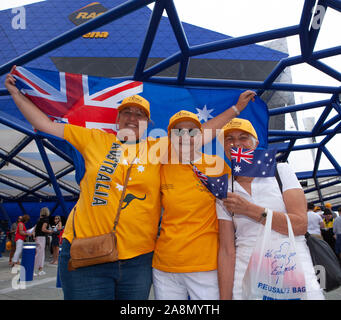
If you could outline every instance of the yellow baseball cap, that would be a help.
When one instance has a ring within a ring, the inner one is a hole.
[[[313,212],[318,211],[322,209],[318,206],[315,206],[313,211],[315,211]]]
[[[332,208],[332,204],[328,202],[326,204],[325,202],[325,207],[331,209]]]
[[[234,118],[223,127],[222,129],[224,133],[224,137],[230,131],[235,130],[235,129],[244,131],[251,134],[253,136],[257,139],[258,139],[257,133],[256,132],[250,121],[249,121],[245,119],[238,118]]]
[[[124,99],[118,108],[119,113],[123,108],[131,106],[135,106],[140,108],[144,110],[146,113],[148,117],[149,120],[150,118],[150,103],[144,98],[138,95],[134,95]]]
[[[181,110],[175,114],[170,118],[168,128],[168,132],[178,123],[184,121],[191,121],[195,123],[201,130],[202,126],[196,114],[193,113],[185,110]]]

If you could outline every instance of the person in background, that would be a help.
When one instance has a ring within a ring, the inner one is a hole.
[[[308,210],[307,214],[308,220],[308,231],[311,235],[316,237],[320,239],[322,239],[321,230],[322,229],[325,227],[324,224],[322,217],[317,213],[313,211],[314,207],[314,204],[312,203],[308,203]]]
[[[34,233],[36,245],[36,249],[35,262],[34,269],[38,272],[33,274],[36,276],[37,275],[41,276],[47,274],[43,270],[45,259],[46,236],[46,235],[50,234],[54,231],[48,230],[49,221],[48,218],[50,214],[50,210],[46,207],[42,207],[40,211],[40,218],[37,223]]]
[[[315,206],[313,211],[318,214],[322,217],[323,215],[323,211],[322,211],[320,206]]]
[[[332,210],[332,204],[328,202],[326,203],[325,204],[325,208],[329,209],[332,213],[334,220],[338,215],[338,213]]]
[[[324,227],[322,230],[322,236],[324,240],[328,243],[333,250],[335,250],[335,240],[333,230],[333,226],[334,220],[333,215],[331,210],[326,208],[327,209],[324,209],[323,217]]]
[[[341,265],[341,215],[340,217],[341,211],[341,207],[339,207],[338,210],[339,215],[335,220],[333,224],[333,230],[335,241],[335,252],[337,255]]]
[[[22,216],[18,216],[17,220],[12,225],[10,231],[10,235],[9,237],[11,241],[11,248],[9,256],[9,265],[12,266],[12,259],[15,252],[16,248],[15,236],[18,224],[22,219]]]
[[[53,257],[51,264],[56,265],[58,264],[59,246],[59,235],[63,227],[62,225],[61,218],[60,216],[55,216],[54,218],[54,222],[52,225],[52,240],[51,244]]]
[[[30,220],[30,216],[26,214],[22,217],[22,218],[20,222],[18,222],[18,223],[15,235],[16,249],[12,260],[12,264],[11,266],[13,267],[18,264],[19,264],[19,260],[22,253],[23,248],[23,244],[27,236],[31,235],[29,234],[31,233],[27,232],[25,224]],[[16,272],[17,271],[13,272],[16,273]]]

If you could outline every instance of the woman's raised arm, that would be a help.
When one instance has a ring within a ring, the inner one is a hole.
[[[27,120],[31,123],[34,128],[38,130],[58,137],[63,138],[64,130],[64,124],[54,122],[45,114],[32,102],[22,94],[16,86],[16,80],[10,72],[6,77],[5,86],[8,90],[18,108]],[[11,72],[15,69],[16,66],[13,66]]]

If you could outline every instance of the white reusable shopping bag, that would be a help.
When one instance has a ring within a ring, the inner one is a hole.
[[[290,220],[287,214],[286,215],[288,226],[288,236],[280,236],[272,231],[272,220],[273,212],[269,210],[265,226],[258,237],[256,244],[243,279],[242,288],[242,296],[244,300],[298,300],[305,299],[306,295],[304,274],[296,251],[295,240]]]

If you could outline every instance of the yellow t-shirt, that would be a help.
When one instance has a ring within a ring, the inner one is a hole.
[[[161,168],[161,181],[162,203],[164,210],[162,217],[161,230],[160,235],[157,241],[153,259],[153,267],[166,272],[194,272],[215,270],[217,266],[218,238],[218,224],[216,215],[215,198],[212,194],[201,182],[195,174],[190,164],[164,164]],[[220,176],[231,171],[221,157],[204,155],[202,158],[202,163],[195,162],[195,165],[201,172],[211,176]]]
[[[125,179],[129,165],[137,154],[132,168],[117,228],[117,240],[119,259],[128,259],[154,250],[160,216],[160,161],[147,161],[146,154],[158,140],[149,138],[136,144],[123,144],[112,134],[96,129],[90,129],[66,124],[64,131],[64,138],[74,146],[82,155],[85,161],[85,174],[80,183],[80,197],[68,219],[63,236],[71,243],[73,238],[72,217],[75,211],[75,230],[78,238],[89,237],[108,233],[112,230]]]

